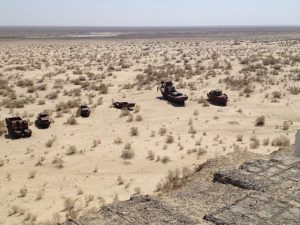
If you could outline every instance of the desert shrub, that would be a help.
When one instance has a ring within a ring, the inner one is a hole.
[[[183,167],[182,172],[182,177],[185,178],[189,178],[193,173],[193,172],[190,168],[186,167]]]
[[[57,98],[58,96],[58,92],[57,91],[53,91],[49,93],[48,93],[46,97],[51,100],[53,100]]]
[[[257,149],[258,148],[260,144],[259,140],[255,137],[251,137],[250,140],[250,148],[253,149]]]
[[[188,132],[190,134],[196,134],[197,132],[195,128],[191,125],[190,126]]]
[[[28,191],[28,190],[25,186],[23,187],[19,190],[19,197],[25,197],[27,195]]]
[[[0,121],[0,136],[1,136],[7,132],[6,126],[4,121]]]
[[[286,120],[285,122],[284,120],[282,128],[284,130],[288,130],[289,128],[289,124]]]
[[[165,127],[161,127],[159,130],[159,132],[160,136],[164,136],[166,132],[167,131]]]
[[[130,159],[134,158],[135,154],[133,149],[132,151],[131,147],[129,148],[127,148],[125,147],[121,154],[121,158],[126,159]]]
[[[166,139],[166,143],[168,144],[172,144],[174,141],[174,137],[172,135],[168,135]]]
[[[18,80],[16,84],[18,87],[30,87],[34,85],[33,80],[28,79],[24,79],[22,80]]]
[[[148,153],[147,159],[151,160],[151,161],[155,159],[155,155],[153,151],[149,150]]]
[[[75,205],[75,201],[74,200],[70,198],[66,198],[64,202],[64,210],[69,211],[73,209],[74,209]]]
[[[162,157],[160,161],[164,164],[168,163],[170,161],[170,157],[169,156],[166,156]]]
[[[74,115],[72,115],[72,116],[68,118],[65,124],[72,125],[76,125],[77,123],[77,121]]]
[[[99,85],[99,93],[102,94],[107,94],[108,92],[108,86],[106,84],[102,83]]]
[[[136,127],[132,127],[131,126],[130,131],[131,136],[138,136],[139,132],[138,133],[138,128]]]
[[[293,86],[288,89],[290,93],[294,95],[298,95],[300,92],[300,87]]]
[[[176,171],[169,171],[168,174],[165,179],[158,183],[156,187],[156,191],[166,192],[177,189],[177,188],[181,187],[183,183],[181,179],[180,178],[180,173],[179,169],[174,170]]]
[[[117,137],[114,141],[115,144],[121,144],[122,143],[122,139],[119,137]]]
[[[263,59],[263,63],[265,66],[270,65],[274,65],[280,62],[279,59],[274,58],[272,55],[269,56]]]
[[[207,154],[207,150],[203,148],[199,148],[197,152],[197,157],[200,157],[206,154]]]
[[[236,136],[238,137],[236,138],[238,142],[242,142],[243,138],[243,135],[240,134]]]
[[[278,137],[273,140],[271,144],[272,144],[272,146],[280,147],[289,146],[290,144],[290,139],[289,141],[288,137],[282,135]]]
[[[41,99],[38,100],[38,105],[44,105],[45,104],[45,100]]]
[[[278,99],[282,98],[281,97],[281,92],[277,91],[276,91],[272,92],[272,94],[273,98]]]
[[[51,148],[53,144],[56,139],[57,138],[52,138],[48,140],[45,145],[47,148]]]
[[[139,105],[135,105],[134,109],[134,113],[136,113],[140,112],[140,106]]]
[[[263,144],[264,146],[268,146],[270,142],[270,140],[271,139],[267,138],[263,140]]]
[[[124,117],[131,115],[129,110],[125,109],[122,109],[119,117],[121,118]]]
[[[265,116],[262,115],[262,116],[257,117],[255,123],[256,126],[264,126],[265,124]]]
[[[144,119],[143,118],[141,115],[137,115],[136,117],[136,121],[139,122],[140,122]]]
[[[36,172],[37,171],[33,170],[29,172],[28,178],[31,179],[35,178],[36,174]]]
[[[77,150],[76,146],[72,145],[71,147],[70,145],[66,152],[66,155],[72,155],[76,153],[77,153]]]
[[[124,184],[124,179],[120,176],[118,176],[117,181],[117,185],[121,185]]]
[[[80,100],[78,99],[72,99],[74,100],[69,100],[66,102],[62,101],[57,104],[56,105],[56,110],[57,112],[62,111],[63,111],[63,112],[68,110],[72,108],[76,108],[79,107],[80,103]]]
[[[63,168],[64,161],[60,158],[56,157],[52,162],[52,164],[54,164],[56,168],[60,169]]]

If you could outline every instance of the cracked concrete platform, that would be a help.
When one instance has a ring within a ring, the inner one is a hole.
[[[203,224],[210,225],[215,224],[219,225],[234,224],[249,224],[254,225],[267,224],[300,224],[300,159],[291,155],[289,151],[283,151],[284,154],[276,154],[272,156],[264,156],[246,152],[240,153],[233,153],[225,157],[210,160],[199,168],[199,170],[180,188],[176,190],[156,196],[136,196],[126,201],[112,204],[100,209],[95,215],[91,215],[77,219],[73,221],[67,221],[62,225],[127,225],[131,224],[141,225],[145,224],[158,225],[174,224],[178,225]]]
[[[239,169],[217,172],[214,176],[214,181],[246,189],[256,190],[256,192],[250,194],[238,200],[231,205],[222,208],[212,213],[205,215],[204,219],[219,225],[228,224],[300,224],[300,159],[292,156],[281,156],[267,160],[256,160],[243,163]]]

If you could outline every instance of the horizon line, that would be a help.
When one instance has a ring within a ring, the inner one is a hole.
[[[173,28],[192,27],[196,27],[194,28],[201,27],[300,27],[300,24],[287,24],[269,25],[265,24],[267,25],[148,25],[144,26],[130,25],[113,25],[109,26],[103,25],[104,26],[96,25],[0,25],[0,27],[63,27],[85,27],[98,28],[96,27],[103,28],[161,28],[170,28],[175,27]]]

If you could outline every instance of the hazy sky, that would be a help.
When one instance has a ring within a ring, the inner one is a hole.
[[[300,25],[300,0],[0,0],[0,25],[35,25],[58,26],[194,26],[217,25]]]

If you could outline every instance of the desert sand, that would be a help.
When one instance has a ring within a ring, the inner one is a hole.
[[[6,40],[0,42],[0,158],[0,224],[38,224],[46,221],[50,224],[61,222],[69,217],[76,217],[90,213],[105,204],[126,199],[135,194],[158,194],[163,188],[162,184],[169,171],[181,170],[181,176],[191,173],[196,166],[211,158],[215,158],[236,151],[257,153],[267,155],[283,146],[294,143],[296,128],[300,127],[300,42],[294,40],[242,41],[166,40],[35,40],[21,41]],[[31,138],[12,139],[5,132],[5,118],[18,115],[28,120],[33,133]],[[184,106],[176,106],[165,101],[157,90],[161,80],[172,80],[179,91],[188,95],[189,99]],[[224,107],[213,105],[206,101],[206,94],[212,89],[222,89],[229,97],[228,105]],[[38,129],[34,124],[37,114],[46,110],[55,122],[47,129]],[[132,112],[117,110],[111,106],[113,101],[128,101],[138,104]],[[93,109],[89,118],[75,117],[79,104],[87,103]]]

